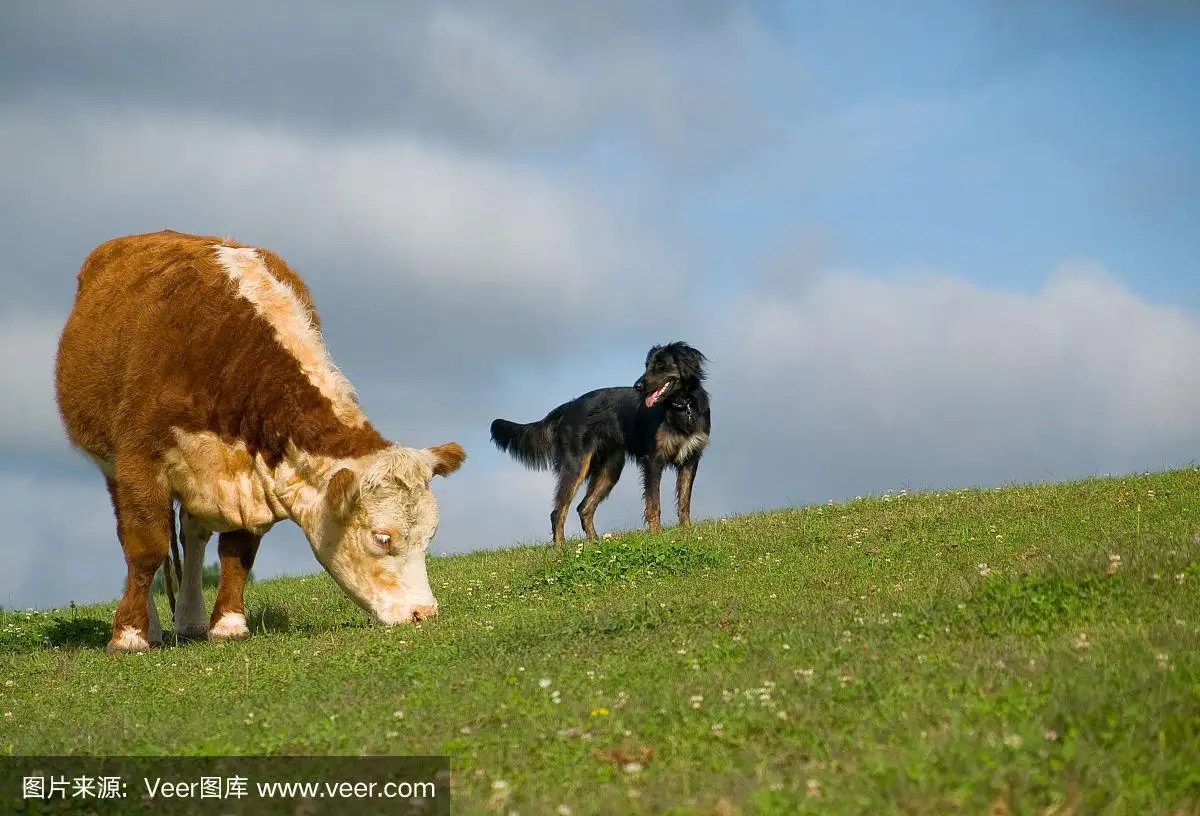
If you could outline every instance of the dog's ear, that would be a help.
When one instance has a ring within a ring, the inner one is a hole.
[[[703,381],[705,377],[704,363],[707,359],[701,352],[685,343],[677,343],[673,349],[673,355],[682,378]]]
[[[658,352],[662,351],[663,346],[659,345],[653,345],[647,353],[644,364],[644,367],[648,368],[651,360]]]

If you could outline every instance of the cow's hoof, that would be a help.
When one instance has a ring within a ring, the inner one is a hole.
[[[201,642],[208,639],[208,629],[206,625],[199,627],[188,627],[177,631],[177,638],[179,642]]]
[[[107,646],[106,651],[110,654],[142,653],[151,651],[151,645],[139,631],[132,627],[124,627],[120,633],[114,635]]]
[[[209,630],[209,638],[213,640],[241,640],[249,637],[250,633],[244,615],[239,613],[225,613]]]

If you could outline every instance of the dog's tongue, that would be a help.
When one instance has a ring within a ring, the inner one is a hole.
[[[667,384],[664,384],[663,386],[645,398],[645,403],[646,407],[652,407],[663,394],[667,388]]]

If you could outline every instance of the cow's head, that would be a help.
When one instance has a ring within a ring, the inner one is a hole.
[[[447,476],[457,470],[467,455],[457,443],[447,443],[433,448],[417,449],[395,445],[333,469],[320,496],[317,523],[308,539],[319,561],[349,596],[382,623],[391,624],[421,620],[436,615],[438,604],[429,584],[426,567],[426,552],[439,524],[439,509],[430,487],[433,476]]]

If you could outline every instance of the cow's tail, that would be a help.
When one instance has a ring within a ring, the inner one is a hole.
[[[555,458],[555,447],[554,442],[559,418],[553,414],[537,422],[524,424],[515,423],[504,419],[495,419],[491,425],[491,439],[500,450],[506,452],[530,469],[544,470],[550,467]]]
[[[175,503],[172,499],[169,512],[170,518],[170,549],[163,566],[163,581],[173,619],[175,614],[176,606],[175,586],[182,586],[182,565],[180,556],[177,520],[175,509]]]

